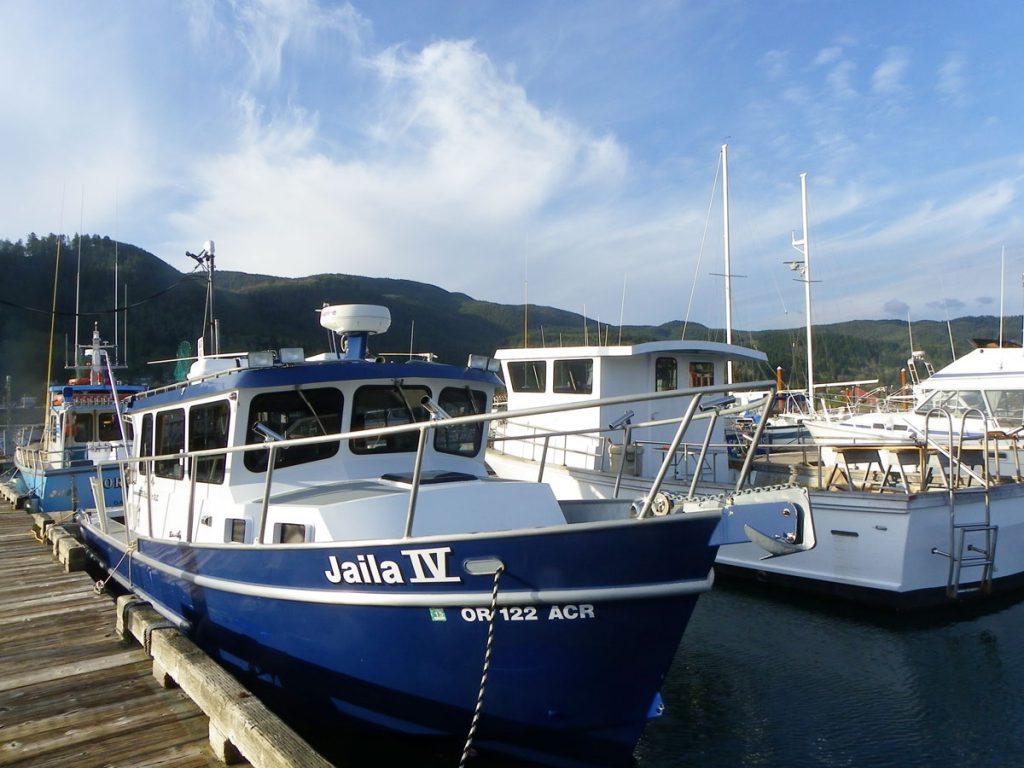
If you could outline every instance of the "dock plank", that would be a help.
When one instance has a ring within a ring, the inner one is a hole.
[[[208,768],[222,765],[209,744],[209,719],[181,690],[162,688],[152,674],[152,661],[140,645],[120,639],[114,631],[116,612],[112,599],[94,594],[91,578],[83,573],[66,574],[52,555],[52,549],[33,538],[31,517],[21,510],[0,509],[0,765],[21,768]]]

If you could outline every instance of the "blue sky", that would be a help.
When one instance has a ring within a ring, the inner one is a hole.
[[[799,256],[789,241],[801,228],[800,173],[807,173],[815,323],[882,318],[944,319],[967,314],[1020,313],[1024,263],[1022,105],[1024,6],[1017,2],[850,1],[804,0],[582,2],[243,0],[141,2],[0,0],[0,170],[0,237],[16,241],[31,232],[102,233],[149,250],[184,272],[193,266],[183,253],[214,239],[220,269],[289,276],[334,272],[420,280],[488,301],[558,306],[610,324],[657,324],[682,317],[720,327],[725,323],[721,186],[716,180],[721,144],[729,144],[733,324],[738,330],[798,326],[804,321],[804,292],[783,263]]]

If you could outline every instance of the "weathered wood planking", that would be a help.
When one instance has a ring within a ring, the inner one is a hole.
[[[208,718],[181,690],[161,688],[152,674],[152,660],[138,644],[120,640],[115,631],[116,608],[110,598],[94,594],[90,577],[81,572],[66,574],[47,548],[32,537],[30,517],[23,512],[0,510],[0,766],[71,768],[204,768],[222,765],[209,745]]]

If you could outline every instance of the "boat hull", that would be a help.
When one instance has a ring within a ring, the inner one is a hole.
[[[248,681],[273,688],[291,716],[321,723],[338,713],[407,733],[465,739],[480,689],[495,576],[476,572],[500,560],[493,640],[476,746],[556,765],[611,765],[627,763],[648,718],[699,594],[711,586],[710,571],[717,548],[708,544],[721,516],[699,514],[638,521],[573,525],[563,529],[361,545],[249,546],[197,546],[138,539],[138,550],[125,558],[123,540],[100,531],[94,519],[83,519],[84,538],[123,583],[181,626],[207,653]]]
[[[763,553],[749,545],[739,544],[720,550],[715,570],[723,575],[785,585],[808,592],[847,597],[861,603],[908,609],[928,608],[950,603],[950,597],[970,598],[1005,592],[1024,586],[1024,552],[1014,545],[1024,537],[1024,485],[1013,483],[989,489],[990,524],[997,529],[991,587],[985,590],[976,589],[982,574],[981,557],[968,566],[971,545],[983,550],[987,545],[984,531],[966,531],[962,554],[965,558],[958,581],[964,592],[951,591],[951,560],[942,553],[960,552],[959,531],[951,535],[950,493],[941,491],[913,494],[849,491],[810,491],[818,540],[814,549],[764,561]],[[952,498],[958,525],[984,524],[985,490],[979,487],[957,490]]]
[[[25,504],[36,511],[49,513],[72,512],[79,509],[96,507],[96,503],[90,481],[98,476],[96,468],[91,462],[83,465],[59,468],[35,469],[17,464],[18,492],[26,498]],[[122,503],[122,487],[120,474],[116,467],[105,467],[102,472],[104,504],[112,507]]]

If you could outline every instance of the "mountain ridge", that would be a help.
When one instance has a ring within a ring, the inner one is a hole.
[[[88,340],[94,322],[105,340],[117,341],[128,364],[121,378],[157,384],[173,380],[173,366],[150,366],[138,359],[140,348],[147,359],[172,359],[183,340],[193,344],[202,333],[207,275],[200,271],[181,272],[146,250],[99,235],[66,236],[30,234],[24,241],[0,240],[0,268],[6,277],[0,289],[0,343],[4,352],[0,375],[10,376],[12,394],[40,392],[49,369],[51,381],[64,379],[63,364],[71,359],[76,317],[79,341]],[[496,348],[523,346],[524,307],[484,301],[434,285],[401,278],[364,277],[333,272],[290,278],[217,269],[215,275],[215,313],[220,321],[222,349],[242,351],[300,345],[310,354],[329,348],[329,338],[314,312],[326,303],[384,304],[392,313],[391,329],[370,342],[375,352],[433,352],[441,361],[463,365],[469,353],[492,355]],[[953,359],[949,338],[957,339],[957,356],[967,352],[969,338],[998,338],[999,318],[974,315],[944,322],[880,320],[856,320],[814,327],[815,383],[869,379],[894,387],[910,353],[910,338],[938,368]],[[684,323],[678,319],[655,326],[609,326],[556,307],[528,305],[529,346],[571,346],[596,339],[615,344],[680,338]],[[738,366],[737,377],[745,380],[773,378],[775,366],[783,367],[789,387],[804,385],[805,330],[801,328],[733,331],[733,342],[763,350],[768,356],[770,369]],[[725,331],[689,321],[686,325],[688,339],[725,341]],[[1020,317],[1004,319],[1003,328],[1021,329]],[[55,341],[49,350],[51,323]],[[118,297],[114,299],[115,271]]]

